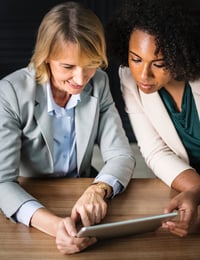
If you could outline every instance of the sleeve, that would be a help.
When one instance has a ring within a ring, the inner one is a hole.
[[[106,183],[110,186],[112,187],[113,191],[112,195],[111,196],[112,198],[116,196],[118,194],[123,190],[123,187],[116,178],[110,175],[104,175],[102,176],[97,176],[94,181],[94,183],[101,181],[102,182]]]
[[[27,226],[31,225],[30,224],[30,221],[32,216],[37,209],[45,207],[43,205],[36,201],[28,201],[23,204],[12,217],[13,218],[18,222],[22,223]]]
[[[13,85],[9,81],[5,80],[1,80],[0,84],[0,144],[1,149],[0,150],[0,206],[1,210],[6,217],[10,217],[18,210],[21,205],[27,201],[36,199],[29,194],[19,185],[18,180],[19,173],[20,161],[22,142],[21,143],[22,135],[22,127],[20,115],[19,102]]]
[[[114,102],[111,95],[109,84],[108,77],[106,73],[102,72],[100,75],[102,79],[99,79],[94,82],[94,95],[98,95],[99,101],[100,111],[99,124],[97,138],[97,142],[100,148],[101,153],[105,164],[102,168],[97,177],[99,179],[105,176],[109,175],[116,179],[122,187],[122,190],[124,190],[128,184],[133,175],[134,170],[135,166],[135,160],[133,152],[130,146],[129,142],[122,125],[121,119],[117,110]],[[97,94],[95,92],[99,93]]]

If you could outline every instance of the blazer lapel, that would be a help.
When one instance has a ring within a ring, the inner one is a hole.
[[[37,121],[42,133],[48,149],[51,156],[51,160],[52,164],[51,166],[53,169],[53,140],[52,135],[53,137],[52,128],[51,119],[49,115],[48,114],[47,108],[46,87],[43,85],[38,85],[36,88],[36,92],[35,111],[35,117]]]
[[[150,94],[146,94],[141,91],[139,91],[141,96],[141,100],[146,113],[151,121],[155,128],[166,143],[170,148],[182,157],[186,159],[186,161],[188,161],[188,157],[185,149],[177,133],[175,128],[161,99],[158,93],[159,92],[157,92]]]
[[[81,94],[81,100],[80,104],[76,107],[75,114],[75,126],[76,132],[77,152],[77,162],[78,170],[80,170],[81,164],[82,161],[87,149],[92,132],[93,127],[95,122],[96,122],[95,117],[97,113],[96,111],[97,107],[97,100],[96,98],[91,96],[87,91],[83,91]]]

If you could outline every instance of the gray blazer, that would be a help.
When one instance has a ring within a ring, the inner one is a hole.
[[[8,217],[12,216],[19,208],[22,204],[34,198],[24,190],[20,186],[17,181],[19,176],[31,176],[35,177],[39,176],[48,177],[54,172],[53,161],[53,146],[52,117],[47,114],[47,94],[45,85],[37,85],[35,81],[34,72],[32,69],[24,68],[13,73],[4,78],[0,82],[0,207],[3,213]],[[94,144],[99,144],[103,159],[105,164],[98,175],[103,175],[108,174],[116,177],[125,189],[132,176],[135,163],[132,151],[124,132],[119,115],[115,107],[109,88],[108,78],[105,72],[98,70],[95,75],[85,88],[81,95],[81,101],[75,109],[75,122],[78,172],[81,177],[90,177],[90,169]]]

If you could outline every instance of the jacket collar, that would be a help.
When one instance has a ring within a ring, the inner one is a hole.
[[[93,133],[94,123],[98,120],[95,118],[99,113],[97,104],[98,102],[97,98],[92,95],[93,86],[89,83],[86,87],[81,94],[81,101],[77,106],[75,112],[75,122],[76,136],[77,148],[78,146],[77,153],[77,159],[78,171],[82,172],[81,171],[82,167],[85,170],[86,166],[80,164],[81,162],[85,162],[88,160],[83,160],[84,155],[85,156],[88,145],[90,145],[90,141],[91,135],[96,133],[95,132]],[[88,112],[89,114],[89,119],[88,116]]]
[[[48,114],[47,107],[47,89],[45,85],[37,85],[36,88],[35,108],[35,117],[41,130],[43,136],[45,140],[49,151],[51,155],[51,160],[52,164],[51,166],[53,170],[53,140],[52,135],[53,137],[52,127],[52,123],[51,118]]]
[[[185,149],[179,137],[167,111],[161,99],[159,94],[157,92],[150,94],[146,94],[139,90],[140,95],[141,97],[141,101],[146,114],[147,115],[157,131],[162,138],[176,154],[180,155],[180,157],[185,158],[186,161],[188,161],[188,157]]]

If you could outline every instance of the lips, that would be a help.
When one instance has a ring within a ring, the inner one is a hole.
[[[153,85],[154,84],[144,83],[140,82],[139,84],[145,87],[152,87]]]
[[[69,86],[74,89],[82,89],[84,87],[81,85],[75,84],[69,83],[71,82],[68,82]]]
[[[140,87],[143,89],[152,89],[154,86],[155,85],[147,83],[139,82],[138,85]]]

